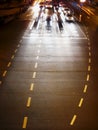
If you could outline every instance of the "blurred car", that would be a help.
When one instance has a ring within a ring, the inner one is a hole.
[[[67,7],[65,7],[63,13],[64,11],[64,15],[66,15],[72,11]]]
[[[47,16],[46,19],[46,28],[47,30],[51,30],[52,25],[51,16]]]
[[[65,20],[69,22],[74,22],[75,20],[73,14],[69,13],[65,15]]]
[[[40,8],[43,8],[45,4],[44,2],[40,2],[39,4]]]
[[[47,9],[53,9],[53,6],[50,4],[46,4],[45,7]]]

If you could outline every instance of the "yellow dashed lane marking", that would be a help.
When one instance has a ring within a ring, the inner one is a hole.
[[[91,70],[91,66],[89,64],[88,69],[89,72]]]
[[[34,85],[35,84],[31,83],[30,90],[31,91],[33,91]]]
[[[37,56],[36,58],[38,61],[39,57],[39,56]]]
[[[87,89],[87,85],[85,85],[83,92],[86,93]]]
[[[40,53],[40,50],[38,50],[38,53]]]
[[[87,81],[89,81],[90,75],[88,73],[87,77]]]
[[[37,77],[36,76],[36,71],[35,73],[34,71],[32,79],[33,78]]]
[[[6,69],[3,74],[3,77],[5,77],[7,73]]]
[[[17,47],[20,47],[20,44],[18,44]]]
[[[83,102],[83,98],[81,98],[78,106],[81,107]]]
[[[30,107],[31,103],[31,97],[29,97],[27,103],[27,107]]]
[[[91,52],[89,52],[89,56],[91,56]]]
[[[91,63],[91,58],[89,58],[89,63]]]
[[[90,46],[90,42],[88,42],[88,46]]]
[[[28,117],[24,117],[23,124],[22,128],[26,128],[27,126]]]
[[[91,50],[91,47],[88,47],[89,51]]]
[[[42,46],[38,45],[39,48]]]
[[[75,121],[77,116],[75,115],[74,115],[70,123],[70,125],[73,125]]]
[[[15,52],[16,54],[17,50],[16,48],[14,52]]]
[[[37,68],[38,64],[37,62],[36,62],[34,67]]]
[[[16,56],[12,55],[11,59],[15,59],[13,58]]]
[[[9,62],[7,66],[8,67],[12,66],[11,65],[11,62]]]
[[[2,83],[2,81],[0,81],[0,86]]]

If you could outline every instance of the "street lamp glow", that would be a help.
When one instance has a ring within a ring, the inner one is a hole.
[[[80,0],[81,3],[83,3],[87,0]]]

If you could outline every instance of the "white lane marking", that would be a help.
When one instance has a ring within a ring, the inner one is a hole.
[[[24,117],[23,124],[22,128],[26,128],[27,126],[28,117]]]
[[[31,103],[31,97],[28,97],[27,103],[27,107],[30,107]]]
[[[80,31],[87,40],[87,38],[85,34],[82,30],[78,24],[78,27]]]
[[[83,102],[83,98],[81,98],[79,103],[78,107],[81,107]]]
[[[36,76],[36,71],[35,73],[34,71],[32,79],[33,78],[37,77]]]
[[[86,85],[85,84],[83,92],[86,93],[87,89],[88,86]]]
[[[33,27],[34,21],[30,24],[32,25],[28,25],[30,26],[29,29],[31,30]]]
[[[70,123],[70,125],[73,125],[76,119],[77,115],[74,115]]]
[[[34,85],[34,83],[31,83],[30,90],[31,91],[33,91]]]

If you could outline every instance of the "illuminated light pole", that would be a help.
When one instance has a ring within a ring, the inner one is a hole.
[[[85,0],[80,0],[80,9],[81,11],[83,4],[87,1]],[[82,19],[82,14],[80,10],[79,21],[80,23]]]
[[[82,8],[83,4],[84,3],[86,2],[86,0],[80,0],[80,5]]]

